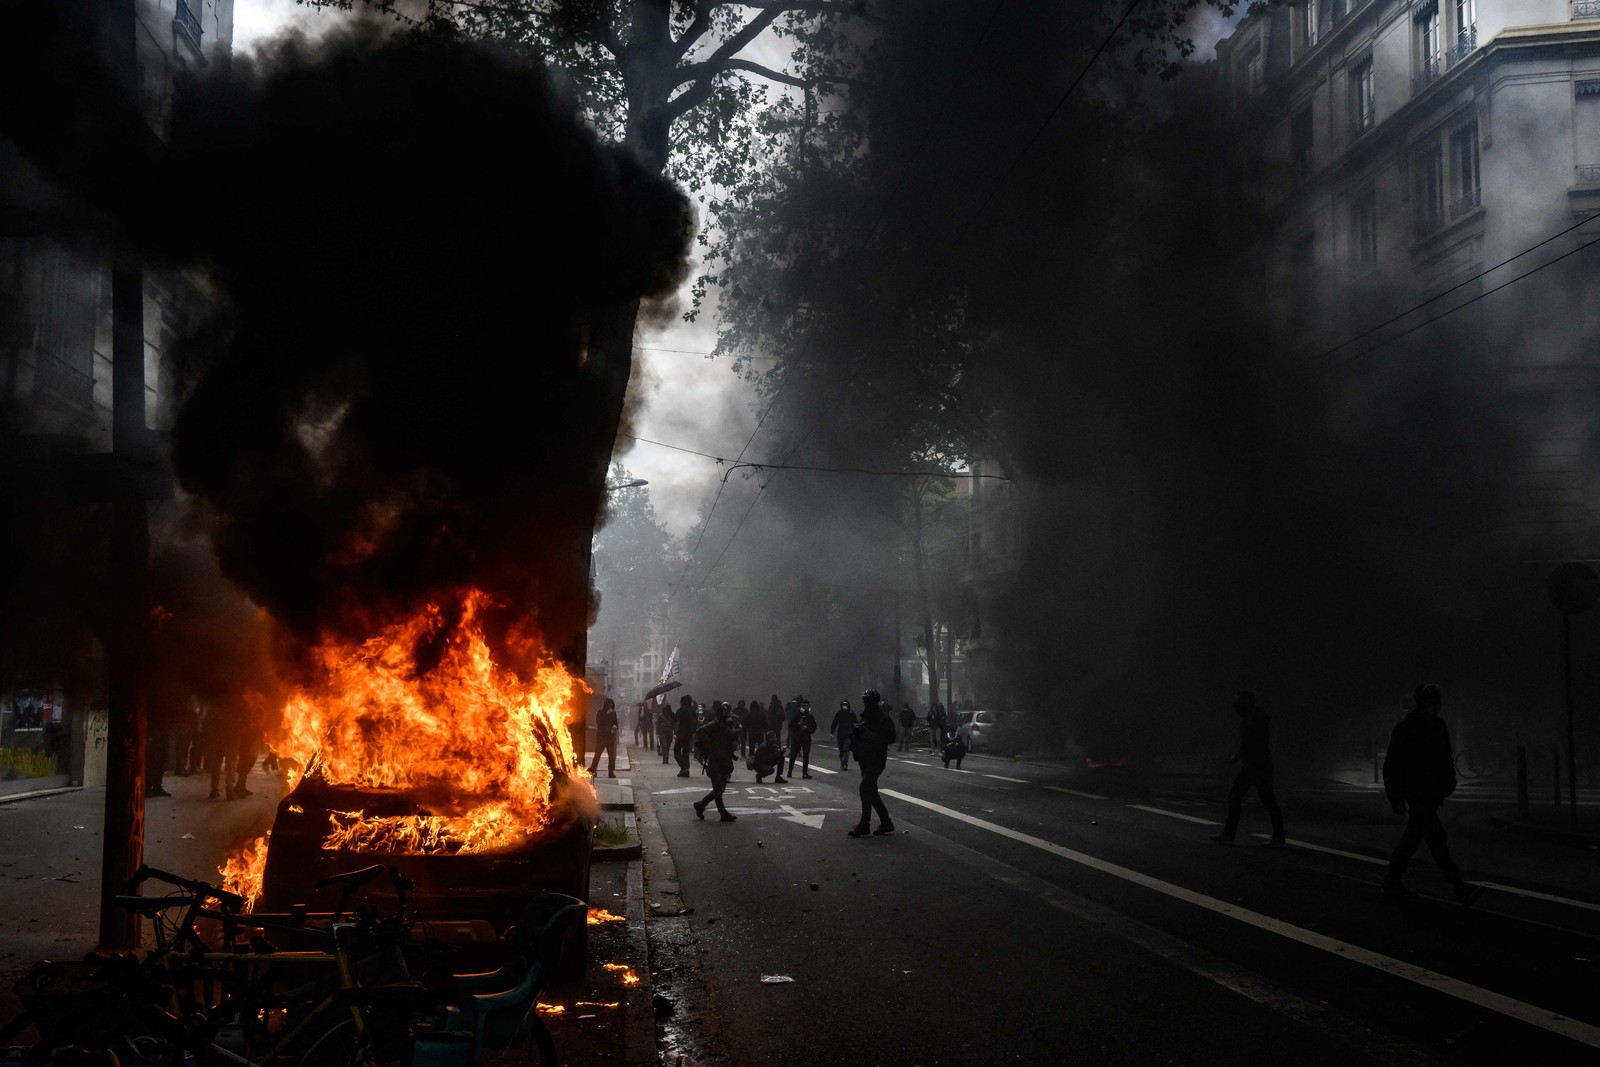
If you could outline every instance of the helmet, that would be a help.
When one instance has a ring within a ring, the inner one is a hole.
[[[726,720],[729,714],[729,708],[726,702],[718,702],[715,707],[714,712],[715,719],[720,722]]]
[[[873,704],[881,701],[881,697],[877,690],[869,689],[862,693],[862,699],[864,704]]]
[[[848,710],[852,707],[850,701],[846,700],[842,700],[840,704],[841,710]]]
[[[1442,691],[1438,685],[1431,683],[1425,683],[1417,687],[1414,691],[1414,698],[1417,706],[1439,706],[1442,702]]]

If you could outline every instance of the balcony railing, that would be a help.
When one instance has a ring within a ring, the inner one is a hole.
[[[1423,60],[1420,70],[1414,79],[1414,93],[1420,93],[1440,77],[1442,70],[1442,64],[1439,55]]]
[[[203,31],[200,21],[184,0],[177,0],[173,26],[175,33],[193,52],[196,58],[203,61],[201,46]]]
[[[1475,210],[1481,206],[1481,189],[1475,188],[1465,193],[1451,203],[1449,213],[1451,220],[1457,219]]]
[[[1447,58],[1448,64],[1452,67],[1466,59],[1477,48],[1476,25],[1474,24],[1461,30],[1455,43],[1448,49]],[[1600,4],[1600,0],[1595,1]]]
[[[1600,183],[1600,164],[1588,164],[1576,166],[1577,180],[1581,183]]]
[[[1573,0],[1571,12],[1571,19],[1575,20],[1582,19],[1595,19],[1600,18],[1600,0]]]

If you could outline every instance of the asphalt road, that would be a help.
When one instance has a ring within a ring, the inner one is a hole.
[[[813,779],[759,787],[741,765],[728,792],[736,823],[697,820],[689,803],[707,789],[705,778],[681,779],[657,760],[636,758],[632,781],[658,821],[674,862],[715,1010],[710,1017],[733,1062],[745,1064],[1284,1064],[1600,1062],[1600,854],[1493,831],[1482,814],[1505,798],[1466,795],[1446,807],[1453,849],[1468,878],[1492,886],[1475,909],[1459,907],[1423,850],[1407,879],[1422,895],[1398,905],[1378,893],[1384,860],[1401,827],[1376,790],[1332,784],[1284,793],[1291,848],[1257,848],[1268,827],[1258,803],[1248,798],[1239,843],[1224,847],[1206,839],[1220,827],[1226,779],[1177,781],[1139,790],[1074,769],[969,757],[960,773],[925,754],[896,754],[881,782],[897,834],[856,840],[845,836],[859,814],[857,770],[840,773],[829,748],[819,748]]]

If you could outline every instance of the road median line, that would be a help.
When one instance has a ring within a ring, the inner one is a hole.
[[[883,789],[885,795],[968,824],[1122,880],[1324,952],[1594,1048],[1600,1048],[1600,1028],[1354,944],[1348,943],[1186,888],[1013,829],[899,791]]]

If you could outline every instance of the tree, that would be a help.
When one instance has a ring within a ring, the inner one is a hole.
[[[647,651],[653,625],[663,619],[667,605],[667,592],[678,563],[678,553],[672,537],[657,520],[647,487],[632,487],[610,491],[603,521],[594,538],[595,587],[599,597],[598,614],[590,631],[591,641],[615,663],[633,659]],[[611,484],[623,484],[633,480],[632,474],[618,462],[611,469]]]

